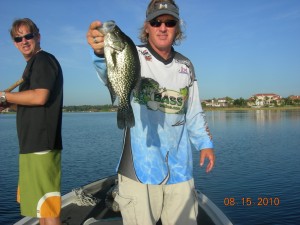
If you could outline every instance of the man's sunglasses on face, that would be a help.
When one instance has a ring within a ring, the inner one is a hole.
[[[17,43],[22,42],[23,38],[27,39],[25,40],[30,40],[35,36],[34,33],[29,33],[23,36],[14,37],[14,41]]]
[[[164,21],[156,20],[155,19],[150,21],[149,22],[152,27],[159,27],[163,24],[161,23],[164,23],[166,27],[175,27],[177,23],[177,21],[175,20],[168,20]]]

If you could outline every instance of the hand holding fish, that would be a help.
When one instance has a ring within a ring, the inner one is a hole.
[[[92,22],[87,33],[87,40],[93,49],[96,55],[101,55],[105,58],[107,69],[107,86],[111,95],[112,105],[118,96],[119,102],[117,117],[117,124],[120,129],[129,128],[135,126],[135,120],[130,101],[130,97],[133,90],[138,90],[138,86],[140,78],[140,63],[137,49],[133,41],[117,26],[113,20],[102,23],[97,21]]]
[[[101,27],[102,23],[99,21],[95,21],[90,24],[87,34],[86,33],[87,40],[89,44],[93,49],[95,53],[100,55],[103,54],[104,54],[104,35],[99,31],[99,27]]]

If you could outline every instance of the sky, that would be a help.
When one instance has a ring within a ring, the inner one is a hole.
[[[300,0],[177,0],[186,38],[179,46],[174,46],[176,50],[188,57],[194,65],[199,87],[201,99],[221,98],[227,96],[233,98],[248,98],[255,94],[262,93],[273,93],[285,97],[292,95],[300,95]],[[95,20],[105,21],[114,19],[118,25],[136,44],[140,44],[138,36],[145,19],[145,13],[149,0],[89,0],[85,1],[57,0],[29,0],[25,1],[17,0],[0,0],[0,90],[6,89],[20,78],[26,65],[24,58],[15,47],[10,37],[9,32],[12,23],[15,19],[27,17],[32,19],[40,29],[42,49],[53,54],[59,61],[62,67],[64,75],[64,105],[98,105],[111,104],[108,88],[98,80],[92,61],[92,51],[86,40],[86,33],[91,22]]]

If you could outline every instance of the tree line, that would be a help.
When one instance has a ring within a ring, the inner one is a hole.
[[[225,97],[227,105],[227,107],[249,107],[249,103],[254,103],[256,99],[255,98],[249,99],[245,99],[241,97],[236,99],[233,99],[229,97]],[[280,104],[275,100],[270,100],[271,105],[276,107],[283,106],[299,106],[300,104],[300,100],[298,99],[292,99],[289,97],[285,98],[281,98],[280,100]],[[206,108],[206,103],[204,102],[202,102],[202,107]],[[214,98],[213,100],[216,102],[218,100]],[[207,101],[212,101],[210,100],[209,100]]]
[[[63,109],[64,112],[110,112],[115,111],[117,110],[117,106],[109,105],[80,105],[78,106],[64,106]]]

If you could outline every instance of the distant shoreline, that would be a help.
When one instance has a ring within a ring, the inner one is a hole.
[[[258,108],[246,107],[203,107],[204,111],[247,111],[264,110],[300,110],[300,106],[286,106],[282,107],[262,107]]]
[[[259,108],[243,107],[204,107],[203,110],[206,111],[246,111],[265,110],[300,110],[300,106],[285,106],[283,107],[263,107]],[[99,109],[95,110],[94,106],[93,108],[92,106],[90,110],[80,110],[81,106],[76,106],[76,110],[72,110],[68,111],[64,109],[66,108],[64,106],[63,113],[77,113],[75,112],[86,113],[105,112],[116,112],[117,110],[116,106],[111,108],[105,107],[103,109]],[[13,114],[16,112],[0,112],[0,114]]]

